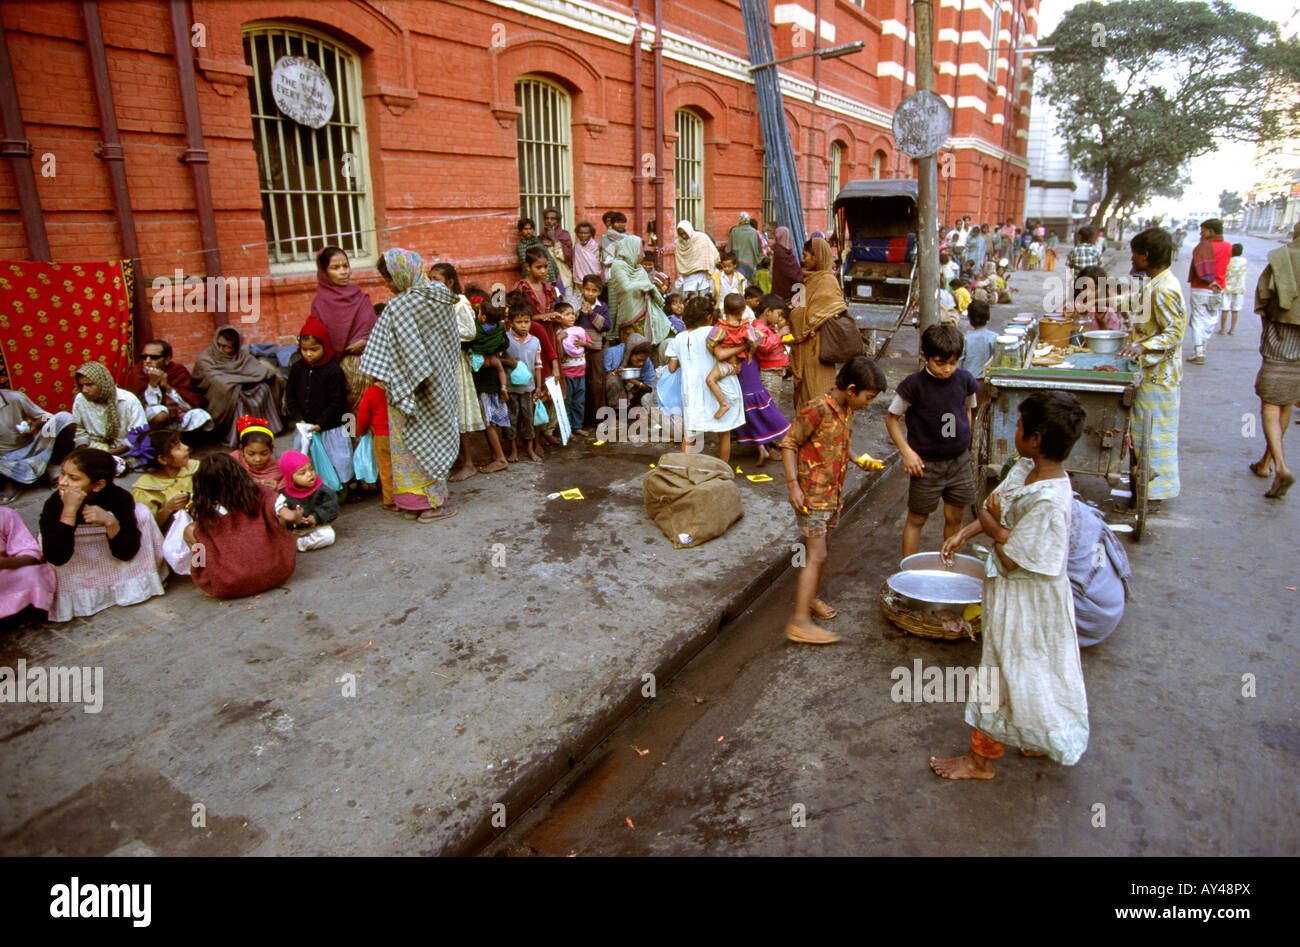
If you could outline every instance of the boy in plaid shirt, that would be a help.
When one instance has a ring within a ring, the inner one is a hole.
[[[790,502],[795,509],[797,525],[807,542],[807,557],[798,581],[794,613],[786,628],[787,639],[798,643],[827,644],[840,640],[839,636],[814,625],[813,618],[826,621],[835,617],[836,611],[816,596],[828,552],[828,535],[836,525],[843,502],[843,485],[850,457],[850,436],[854,411],[866,408],[887,385],[883,371],[872,359],[860,355],[840,367],[833,391],[805,405],[797,414],[781,445]]]

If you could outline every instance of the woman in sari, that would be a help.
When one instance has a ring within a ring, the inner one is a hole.
[[[268,428],[278,433],[284,427],[279,410],[285,383],[279,372],[254,357],[243,344],[239,332],[231,326],[224,326],[215,331],[212,343],[196,360],[192,376],[205,395],[208,411],[214,422],[214,428],[227,446],[237,446],[238,436],[234,420],[243,416],[266,418]]]
[[[627,234],[616,244],[609,285],[610,309],[620,341],[625,341],[632,332],[646,337],[652,345],[656,345],[668,337],[671,327],[662,308],[664,300],[661,287],[656,284],[641,264],[642,252],[642,240],[635,235]]]
[[[691,221],[683,220],[677,226],[677,239],[675,245],[675,259],[678,276],[677,289],[686,296],[706,292],[711,288],[711,275],[718,266],[720,255],[712,239],[705,233],[696,231]]]
[[[772,292],[781,296],[788,304],[795,292],[795,287],[803,282],[803,275],[799,261],[794,254],[792,233],[788,227],[781,226],[776,229],[772,246],[771,268]]]
[[[836,367],[820,361],[820,329],[831,318],[848,309],[833,270],[833,253],[828,243],[820,237],[813,237],[804,252],[803,261],[804,305],[791,308],[789,319],[792,335],[790,363],[794,378],[794,407],[796,412],[813,399],[827,392],[835,381]]]
[[[1157,511],[1161,501],[1179,496],[1180,491],[1177,446],[1181,380],[1183,371],[1181,348],[1188,315],[1180,282],[1170,271],[1173,243],[1169,232],[1153,227],[1136,235],[1131,241],[1132,266],[1148,276],[1137,292],[1121,297],[1114,308],[1129,313],[1132,326],[1129,345],[1119,353],[1139,360],[1143,367],[1143,379],[1132,408],[1130,419],[1133,449],[1150,455],[1151,482],[1147,489],[1149,513]],[[1151,423],[1151,444],[1144,443],[1144,426],[1148,417]]]
[[[318,276],[318,289],[311,306],[311,311],[327,329],[330,347],[335,354],[334,359],[343,370],[347,380],[348,410],[354,411],[367,385],[359,367],[361,353],[377,318],[369,295],[351,283],[350,261],[343,250],[335,246],[325,246],[317,256]]]
[[[444,285],[426,278],[421,257],[412,251],[394,248],[384,253],[377,267],[394,297],[387,304],[372,331],[361,361],[361,371],[385,383],[389,406],[390,445],[394,483],[394,501],[407,517],[425,524],[449,518],[457,512],[449,503],[446,477],[460,449],[455,361],[461,356],[452,292]]]

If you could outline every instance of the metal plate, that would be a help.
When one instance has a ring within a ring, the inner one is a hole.
[[[893,133],[898,149],[910,157],[919,159],[933,155],[945,144],[951,130],[951,113],[947,105],[939,95],[927,90],[917,90],[902,101],[893,115]]]
[[[966,605],[980,603],[983,589],[983,582],[968,575],[944,570],[913,570],[893,574],[887,581],[890,588],[900,595],[922,602],[938,605]]]

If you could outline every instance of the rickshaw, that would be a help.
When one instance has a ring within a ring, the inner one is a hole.
[[[840,282],[850,313],[862,332],[866,353],[876,358],[885,354],[894,333],[917,312],[919,298],[917,181],[913,179],[852,180],[843,187],[834,201],[835,232],[841,252]]]

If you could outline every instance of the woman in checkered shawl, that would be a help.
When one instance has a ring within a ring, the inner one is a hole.
[[[394,248],[384,253],[377,266],[395,297],[388,302],[368,338],[360,370],[385,383],[388,399],[395,502],[408,518],[428,522],[448,518],[457,512],[448,503],[447,475],[457,455],[459,442],[455,361],[461,355],[452,294],[443,284],[426,279],[422,258],[415,252]]]

